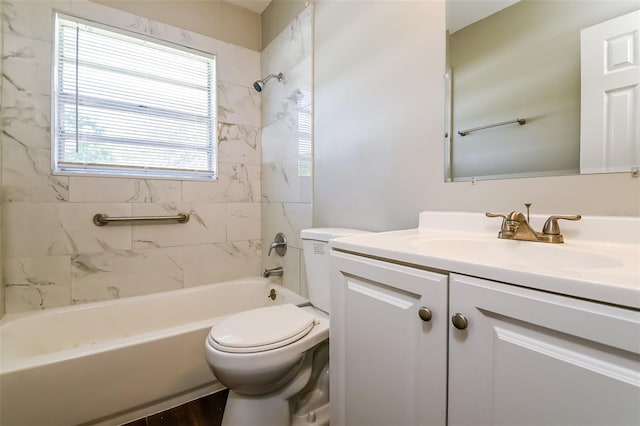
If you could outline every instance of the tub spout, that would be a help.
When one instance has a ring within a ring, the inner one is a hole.
[[[267,278],[273,276],[283,276],[283,268],[281,267],[276,267],[269,269],[265,269],[263,273],[263,277]]]

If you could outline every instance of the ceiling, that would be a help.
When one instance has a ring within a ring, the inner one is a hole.
[[[447,0],[446,4],[447,10],[446,22],[447,28],[450,34],[503,9],[519,1],[520,0]]]
[[[225,0],[228,2],[254,12],[260,14],[264,11],[271,1],[272,0]]]

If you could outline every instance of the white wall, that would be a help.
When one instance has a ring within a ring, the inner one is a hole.
[[[414,226],[417,222],[417,213],[427,205],[429,195],[425,187],[433,175],[428,163],[441,162],[443,157],[434,146],[442,138],[444,94],[442,77],[444,68],[444,3],[427,1],[373,1],[321,1],[316,4],[315,39],[315,77],[314,226],[342,226],[372,230],[381,230]]]
[[[640,215],[640,179],[624,174],[553,177],[444,184],[443,146],[444,90],[442,79],[445,63],[445,10],[443,0],[415,2],[345,2],[320,0],[316,6],[315,39],[315,131],[314,226],[337,226],[358,227],[371,230],[389,230],[415,227],[421,210],[446,210],[506,212],[523,207],[522,203],[533,202],[532,211],[540,213],[603,215]]]

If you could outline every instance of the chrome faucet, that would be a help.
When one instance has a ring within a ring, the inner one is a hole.
[[[268,256],[270,256],[272,251],[275,249],[277,255],[284,256],[286,252],[287,248],[287,242],[285,237],[283,233],[280,232],[276,234],[274,241],[270,244],[268,252]]]
[[[281,266],[269,269],[265,269],[263,273],[263,277],[267,278],[273,276],[283,276],[283,269]]]
[[[515,240],[528,241],[551,243],[563,243],[564,241],[558,223],[559,219],[576,221],[581,219],[581,215],[567,216],[557,216],[559,215],[550,216],[544,224],[542,232],[535,231],[529,224],[529,208],[531,204],[526,204],[527,210],[527,216],[520,212],[514,211],[508,214],[500,214],[486,213],[486,217],[503,217],[501,228],[498,234],[498,238]]]

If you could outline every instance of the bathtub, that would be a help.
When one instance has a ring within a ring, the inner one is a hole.
[[[263,278],[250,278],[148,295],[21,314],[7,314],[0,323],[0,424],[7,426],[29,425],[117,424],[136,419],[222,389],[208,367],[204,357],[204,341],[211,327],[224,316],[247,309],[283,303],[306,304],[308,300]],[[275,301],[268,296],[275,289]]]

